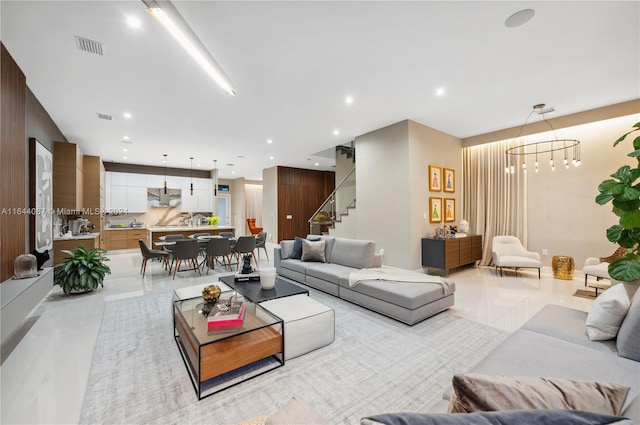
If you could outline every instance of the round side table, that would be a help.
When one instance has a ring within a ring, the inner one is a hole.
[[[570,256],[553,256],[552,261],[552,269],[554,278],[565,280],[572,280],[573,278],[575,268],[574,259]]]

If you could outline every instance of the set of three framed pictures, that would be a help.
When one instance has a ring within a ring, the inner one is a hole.
[[[439,166],[429,165],[429,190],[432,192],[441,192],[455,193],[455,169],[445,168]],[[429,221],[432,223],[447,222],[451,222],[455,221],[455,198],[429,197]]]

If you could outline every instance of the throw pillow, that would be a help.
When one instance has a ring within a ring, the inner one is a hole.
[[[294,397],[276,412],[267,418],[265,425],[321,425],[326,423],[315,411],[310,405],[303,400],[299,400]]]
[[[616,342],[618,354],[620,356],[640,362],[640,338],[637,336],[640,335],[640,289],[636,289],[635,295],[633,295],[631,305],[620,327]],[[629,284],[623,283],[616,286],[629,286],[638,284]]]
[[[560,378],[514,377],[492,376],[473,373],[467,374],[456,374],[453,378],[453,392],[449,406],[449,413],[467,413],[483,411],[511,410],[524,409],[573,409],[612,415],[620,415],[630,388],[625,386],[611,383],[564,379]]]
[[[302,253],[302,242],[303,238],[295,237],[294,243],[293,252],[290,258],[295,259],[301,259]]]
[[[360,425],[481,425],[514,424],[561,425],[633,425],[632,421],[623,417],[606,415],[590,412],[570,410],[510,410],[512,411],[485,412],[462,414],[431,414],[409,413],[397,413],[385,414],[362,418]]]
[[[606,290],[596,299],[589,312],[586,321],[586,331],[590,340],[608,340],[616,337],[620,327],[631,304],[629,297],[623,285],[619,284],[612,286]]]
[[[325,255],[325,247],[326,243],[324,240],[316,241],[302,240],[302,253],[301,260],[311,262],[326,262]]]

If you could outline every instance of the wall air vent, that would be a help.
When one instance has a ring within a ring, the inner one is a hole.
[[[78,36],[75,36],[76,44],[78,49],[86,52],[103,56],[103,49],[104,43],[99,42]]]
[[[100,119],[107,120],[111,121],[113,119],[111,115],[99,113],[97,113],[97,117]]]

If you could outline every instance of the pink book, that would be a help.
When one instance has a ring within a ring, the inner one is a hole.
[[[215,318],[217,319],[212,320],[209,317],[208,324],[208,328],[217,328],[226,326],[241,325],[243,322],[246,306],[242,304],[239,311],[238,315],[236,317],[222,318],[225,316],[219,316]]]

